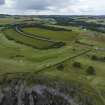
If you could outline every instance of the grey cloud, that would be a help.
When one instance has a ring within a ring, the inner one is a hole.
[[[4,4],[5,1],[4,0],[0,0],[0,5]]]
[[[88,14],[93,14],[97,15],[98,14],[103,14],[101,15],[105,14],[105,0],[0,0],[0,13],[15,14],[58,14],[56,15],[61,14],[85,14],[90,15]]]
[[[17,8],[17,9],[25,9],[25,10],[29,10],[30,9],[42,10],[42,9],[46,9],[47,5],[49,5],[49,3],[47,2],[46,1],[48,1],[46,0],[45,2],[44,0],[30,0],[28,1],[28,0],[27,1],[26,0],[17,0],[15,1],[15,8]],[[43,1],[44,1],[44,2]]]
[[[76,1],[78,0],[67,0],[69,1],[61,0],[26,0],[28,1],[24,0],[16,0],[14,1],[15,7],[15,8],[19,9],[23,9],[27,10],[32,9],[30,10],[34,9],[39,10],[44,10],[49,8],[50,7],[55,7],[60,8],[68,4],[69,2],[71,4],[75,2]]]

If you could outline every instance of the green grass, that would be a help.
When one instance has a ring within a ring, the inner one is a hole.
[[[20,17],[17,19],[16,19],[13,17],[6,17],[4,18],[0,18],[0,25],[12,24],[17,23],[24,23],[30,20],[30,18],[26,17]]]
[[[73,31],[53,31],[45,29],[37,28],[25,28],[23,29],[24,31],[42,36],[47,37],[54,40],[64,41],[67,43],[64,47],[57,49],[46,49],[42,50],[30,47],[29,45],[31,45],[39,48],[43,48],[47,47],[53,44],[48,42],[27,37],[21,35],[14,30],[12,29],[7,29],[4,31],[9,38],[14,39],[12,40],[8,40],[8,39],[2,31],[0,31],[0,75],[7,76],[4,74],[9,73],[12,75],[6,77],[10,78],[14,78],[19,77],[18,73],[22,73],[23,74],[27,73],[26,78],[33,76],[36,77],[39,75],[40,77],[44,77],[51,78],[52,82],[56,82],[53,80],[60,80],[68,83],[75,84],[73,83],[79,84],[82,89],[81,89],[80,94],[82,94],[81,92],[83,92],[85,96],[89,95],[91,97],[95,100],[96,104],[97,105],[104,105],[103,99],[105,99],[105,93],[104,95],[105,86],[105,82],[104,84],[105,78],[105,62],[97,61],[93,61],[90,56],[95,55],[105,57],[105,52],[100,50],[100,51],[95,50],[94,47],[90,47],[82,45],[76,44],[74,40],[78,39],[83,42],[96,45],[94,46],[97,47],[103,47],[104,49],[104,38],[105,38],[104,34],[100,33],[93,37],[94,36],[90,36],[97,33],[95,32],[88,30],[83,30],[80,28],[76,27],[62,26],[57,26],[59,27],[72,28]],[[94,67],[96,71],[96,75],[89,75],[86,73],[86,69],[90,66]],[[67,59],[87,50],[92,48],[92,51],[72,59],[66,60]],[[82,67],[81,68],[77,68],[72,65],[76,61],[81,63]],[[57,66],[61,61],[64,66],[64,70],[59,70],[58,71]],[[37,70],[38,71],[40,70],[39,74],[36,74]],[[25,44],[21,44],[21,42],[23,43]]]
[[[11,18],[0,18],[0,25],[10,24],[16,21],[14,20],[16,19]]]
[[[23,44],[31,46],[37,48],[41,49],[42,47],[42,49],[46,48],[44,49],[48,48],[54,44],[46,41],[45,41],[32,38],[25,36],[19,33],[12,29],[7,29],[5,30],[4,31],[5,35],[10,39],[15,40],[17,42],[19,42]]]
[[[17,43],[13,40],[8,40],[2,32],[0,35],[0,71],[1,71],[0,73],[13,72],[21,72],[19,71],[23,72],[32,71],[32,72],[46,67],[47,66],[58,63],[59,62],[71,56],[73,56],[78,53],[80,52],[81,48],[79,48],[78,46],[74,45],[73,47],[71,43],[71,46],[67,46],[57,49],[42,50],[34,49],[28,46],[20,44],[21,43]],[[75,47],[76,48],[78,52],[73,51],[73,48]],[[18,57],[18,56],[22,56],[23,57]],[[61,56],[58,56],[59,55]]]
[[[31,33],[45,37],[50,39],[62,41],[71,41],[78,38],[78,33],[70,31],[54,31],[46,29],[39,28],[35,27],[37,28],[23,28],[23,31],[30,33]]]

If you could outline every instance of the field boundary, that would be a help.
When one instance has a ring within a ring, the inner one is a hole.
[[[40,39],[33,36],[27,35],[29,34],[25,34],[22,32],[17,32],[15,29],[11,28],[12,29],[21,35],[25,36],[26,37],[27,37],[38,40],[47,42],[51,44],[52,45],[48,45],[47,47],[40,48],[36,46],[28,44],[29,43],[25,43],[20,41],[15,40],[14,38],[10,37],[5,33],[5,28],[3,31],[2,29],[3,34],[7,37],[8,40],[14,40],[16,42],[24,45],[27,46],[37,49],[41,50],[45,50],[50,49],[63,47],[65,45],[63,43],[59,42],[54,42]]]
[[[92,51],[92,49],[89,49],[85,51],[75,55],[71,57],[66,58],[66,59],[55,64],[50,65],[47,67],[42,68],[36,71],[31,72],[33,71],[29,72],[19,72],[11,73],[11,72],[0,74],[0,76],[6,75],[19,74],[30,74],[28,73],[38,74],[44,71],[49,71],[45,69],[47,69],[51,67],[56,66],[69,60],[73,60],[74,59],[87,53]]]
[[[32,33],[27,33],[22,30],[18,27],[15,27],[15,31],[28,37],[34,38],[39,40],[46,41],[53,43],[58,43],[55,41],[51,40],[44,37],[39,36],[41,35],[30,34]]]
[[[69,57],[66,59],[62,61],[57,63],[44,68],[40,70],[35,72],[36,74],[41,72],[46,70],[43,70],[51,67],[56,66],[65,62],[69,60],[71,60],[83,55],[87,53],[92,51],[92,49],[88,49],[90,50],[87,50],[78,54],[71,57]]]

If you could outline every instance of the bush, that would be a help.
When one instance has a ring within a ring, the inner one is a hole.
[[[94,60],[100,61],[104,62],[105,61],[105,57],[97,57],[96,55],[92,55],[91,59]]]
[[[100,60],[100,61],[104,62],[105,61],[105,57],[101,57]]]
[[[98,57],[96,55],[92,55],[91,58],[93,60],[98,60]]]
[[[59,64],[57,67],[58,70],[63,70],[64,69],[64,65],[63,64]]]
[[[81,63],[79,62],[75,62],[74,61],[73,66],[77,68],[81,68]]]
[[[74,48],[71,50],[76,51],[76,49]]]
[[[105,61],[105,57],[103,57],[104,62]]]
[[[80,43],[78,44],[82,43],[78,40],[75,40],[75,43]]]
[[[66,43],[62,42],[58,42],[54,43],[52,47],[56,48],[60,48],[66,45]]]
[[[87,73],[87,74],[91,75],[95,75],[96,73],[95,68],[93,66],[89,66],[86,71]]]

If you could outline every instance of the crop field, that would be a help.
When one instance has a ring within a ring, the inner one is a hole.
[[[81,28],[83,27],[69,24],[67,26],[63,23],[63,19],[61,23],[54,17],[50,17],[46,19],[42,17],[37,17],[37,20],[33,19],[29,24],[28,20],[29,16],[25,18],[26,24],[28,24],[27,27],[21,27],[24,17],[21,16],[20,19],[23,19],[19,25],[14,23],[15,22],[8,17],[8,21],[0,19],[1,23],[3,23],[3,26],[0,30],[0,85],[2,84],[5,88],[11,81],[20,80],[25,81],[32,86],[32,84],[36,84],[45,85],[49,87],[57,88],[61,92],[65,93],[65,94],[58,94],[62,97],[67,100],[68,98],[64,98],[66,93],[67,92],[67,96],[70,95],[70,97],[76,104],[64,104],[66,105],[105,105],[105,49],[105,32],[98,32],[92,29],[88,28]],[[35,24],[35,20],[38,25],[38,20],[48,27],[52,27],[52,29],[48,28],[44,28],[35,26],[30,26],[30,24]],[[77,19],[79,22],[79,17],[73,17],[73,19]],[[3,82],[8,83],[5,86],[3,84]],[[9,24],[8,27],[4,25],[5,24]],[[54,20],[53,25],[51,21],[51,20]],[[86,23],[86,16],[84,20]],[[18,30],[17,31],[17,27],[20,27]],[[54,30],[55,28],[60,30]],[[59,103],[54,105],[60,105]],[[13,26],[12,22],[15,24]],[[40,90],[40,85],[38,89]],[[52,88],[50,89],[54,92]],[[97,21],[97,19],[94,20]],[[88,20],[89,22],[89,17]],[[90,20],[91,22],[91,17]],[[5,104],[0,104],[3,105]]]

